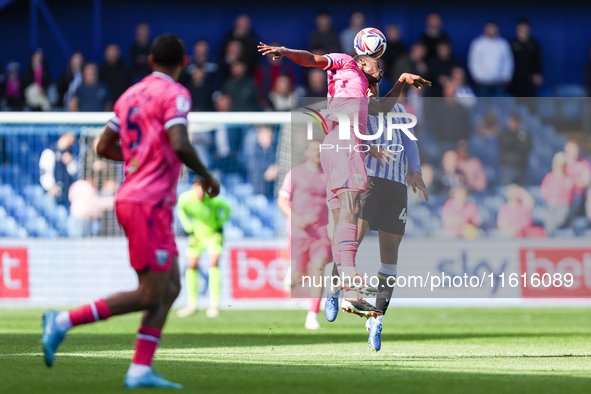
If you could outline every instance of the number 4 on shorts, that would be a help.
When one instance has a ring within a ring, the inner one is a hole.
[[[405,225],[407,220],[406,208],[403,208],[399,216],[399,218]]]

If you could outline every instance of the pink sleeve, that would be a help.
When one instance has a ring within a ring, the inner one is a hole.
[[[507,217],[506,211],[507,213],[507,206],[505,203],[500,209],[498,213],[497,220],[497,225],[503,221],[505,221],[507,220],[506,215]]]
[[[190,94],[187,89],[177,84],[173,87],[168,89],[163,103],[164,117],[164,128],[168,129],[173,126],[179,124],[188,125],[187,116],[192,106]]]
[[[350,62],[354,62],[354,59],[350,55],[339,53],[333,53],[324,55],[328,60],[328,65],[323,70],[336,70],[345,68]]]
[[[542,195],[545,200],[547,199],[547,195],[548,195],[547,191],[548,183],[550,183],[550,177],[552,173],[548,173],[544,178],[540,186]]]
[[[278,194],[284,197],[288,200],[291,200],[292,189],[291,176],[291,169],[286,175],[284,179],[283,183]]]

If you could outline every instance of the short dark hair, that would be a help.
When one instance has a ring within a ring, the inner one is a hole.
[[[363,58],[367,58],[374,59],[372,56],[365,54],[357,54],[359,55],[355,55],[354,58],[354,59],[356,63],[359,59]]]
[[[171,34],[165,34],[157,37],[154,41],[151,47],[151,54],[155,64],[166,67],[173,67],[183,63],[185,56],[185,47],[183,41],[178,36]]]

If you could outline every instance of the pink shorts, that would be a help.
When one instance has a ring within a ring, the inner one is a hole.
[[[291,256],[292,261],[295,261],[295,267],[298,272],[306,272],[309,262],[315,259],[321,259],[329,262],[332,258],[331,242],[327,235],[324,235],[318,238],[314,237],[304,237],[292,238],[290,242]],[[325,229],[323,233],[327,233]]]
[[[357,139],[352,135],[350,140],[340,140],[338,126],[325,137],[320,155],[322,167],[326,175],[327,185],[327,199],[331,210],[340,208],[340,203],[338,199],[338,195],[344,192],[351,192],[356,191],[361,193],[365,192],[367,183],[367,175],[365,166],[363,153],[355,151],[355,147],[358,143]],[[331,145],[333,147],[328,149],[327,145]]]
[[[116,201],[115,208],[118,221],[123,228],[128,239],[131,267],[137,271],[166,271],[171,269],[173,256],[178,256],[172,225],[173,217],[172,207],[162,207],[136,203]]]

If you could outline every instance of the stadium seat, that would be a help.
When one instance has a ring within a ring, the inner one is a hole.
[[[573,219],[572,223],[572,227],[574,231],[577,236],[582,236],[586,233],[585,232],[589,227],[589,219],[585,216],[581,216]]]

